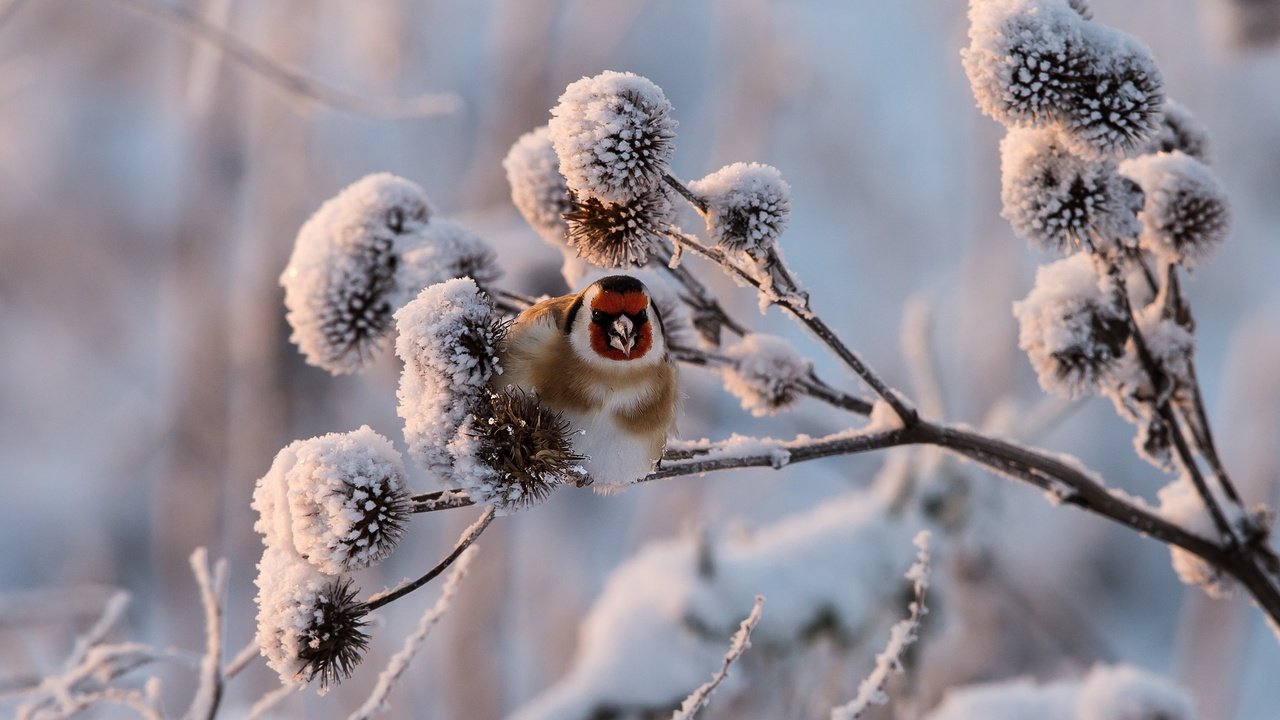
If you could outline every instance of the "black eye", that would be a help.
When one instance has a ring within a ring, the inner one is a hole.
[[[592,312],[592,321],[597,324],[602,325],[606,325],[609,323],[610,319],[609,315],[602,311],[596,310]]]
[[[636,325],[640,325],[646,322],[648,318],[647,314],[647,310],[643,309],[632,316],[633,320]]]
[[[386,218],[386,223],[389,229],[398,234],[404,231],[404,211],[398,207],[393,207],[387,211]]]

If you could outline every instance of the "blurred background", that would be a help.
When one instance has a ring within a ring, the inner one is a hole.
[[[437,206],[495,244],[511,290],[563,294],[560,254],[526,227],[511,205],[501,160],[517,136],[543,123],[567,82],[608,69],[636,71],[664,88],[680,124],[673,172],[692,180],[735,160],[775,164],[792,186],[792,223],[782,245],[820,312],[895,386],[910,386],[900,341],[904,303],[930,308],[945,418],[980,425],[995,416],[1043,416],[1042,394],[1017,343],[1010,303],[1027,293],[1040,258],[999,218],[999,126],[977,112],[958,58],[967,33],[964,1],[495,0],[491,2],[288,0],[8,0],[0,15],[0,545],[0,692],[25,686],[56,668],[116,587],[133,594],[122,637],[198,650],[203,644],[202,612],[186,557],[199,545],[230,561],[227,647],[234,652],[253,637],[255,563],[262,549],[249,503],[254,484],[289,440],[367,425],[402,444],[394,398],[399,363],[389,352],[365,375],[335,378],[305,363],[288,338],[278,280],[300,224],[326,199],[368,172],[391,171],[421,184]],[[1063,677],[1101,660],[1130,662],[1173,677],[1192,691],[1208,719],[1273,720],[1280,705],[1280,643],[1246,601],[1214,602],[1178,583],[1163,547],[970,467],[958,466],[982,508],[983,570],[942,612],[975,630],[964,660],[926,677],[933,700],[949,685],[1015,676]],[[569,667],[580,621],[613,569],[651,540],[734,526],[762,527],[869,484],[885,458],[866,456],[788,468],[673,480],[612,497],[563,490],[538,509],[501,521],[487,534],[462,594],[392,699],[396,717],[500,718],[542,692]],[[1169,92],[1210,128],[1213,166],[1235,202],[1231,240],[1186,286],[1197,316],[1199,372],[1226,461],[1250,500],[1276,502],[1280,447],[1280,17],[1275,0],[1094,0],[1095,18],[1144,39],[1161,65]],[[1076,455],[1115,486],[1150,499],[1166,479],[1131,453],[1131,431],[1101,399],[1051,409],[1034,443]],[[809,400],[795,414],[756,420],[710,374],[683,372],[685,437],[832,432],[849,419]],[[334,717],[362,702],[379,668],[434,595],[431,591],[389,607],[361,672],[324,699],[307,692],[290,699],[281,716]],[[422,571],[441,557],[475,513],[463,510],[415,518],[397,555],[360,579],[369,590]],[[859,386],[774,311],[760,317],[751,294],[694,265],[739,317],[791,339],[817,360],[820,374],[849,390]],[[355,98],[345,110],[242,63],[244,48]],[[278,681],[260,662],[228,686],[228,716],[235,717]],[[387,117],[388,98],[456,95],[457,111],[432,117]],[[855,688],[884,635],[842,649],[834,665]],[[182,708],[193,686],[190,672],[164,674],[167,708]],[[220,27],[241,45],[202,42]],[[751,681],[785,688],[790,679],[773,673]]]

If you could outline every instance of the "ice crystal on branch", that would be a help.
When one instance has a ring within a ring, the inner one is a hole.
[[[771,247],[785,229],[790,215],[790,188],[776,168],[768,165],[741,162],[729,165],[691,184],[689,188],[706,202],[708,210],[706,221],[708,230],[716,243],[729,250],[740,250]]]
[[[1210,152],[1208,130],[1187,108],[1166,98],[1160,119],[1155,131],[1143,151],[1144,155],[1178,150],[1206,164],[1209,162]]]
[[[572,208],[568,185],[559,169],[559,159],[553,146],[549,127],[543,126],[521,136],[510,149],[503,162],[511,192],[513,203],[524,218],[545,240],[556,243],[563,242],[569,229],[562,216]]]
[[[963,64],[981,111],[1005,125],[1041,125],[1060,116],[1069,102],[1089,57],[1082,33],[1080,14],[1060,0],[972,0],[970,11],[970,44],[962,53]]]
[[[1093,258],[1086,254],[1078,254],[1042,267],[1038,270],[1034,287],[1025,299],[1014,304],[1014,313],[1020,324],[1019,347],[1027,352],[1042,388],[1072,398],[1097,385],[1122,356],[1129,336],[1129,327],[1123,310],[1118,306],[1111,283],[1099,275]]]
[[[592,77],[585,77],[569,85],[553,109],[549,126],[553,144],[560,161],[560,171],[574,194],[608,203],[619,203],[631,200],[660,183],[674,149],[676,122],[670,117],[671,105],[659,87],[647,79],[634,74],[608,71]]]
[[[363,631],[366,607],[355,599],[356,593],[349,579],[324,576],[304,561],[284,550],[268,547],[260,563],[257,581],[258,626],[256,638],[259,650],[284,684],[303,685],[318,677],[322,693],[330,686],[349,676],[367,647],[368,637]]]
[[[737,343],[723,350],[735,364],[724,370],[724,384],[726,389],[740,400],[743,408],[758,417],[773,414],[788,409],[802,392],[803,382],[812,370],[812,362],[799,353],[791,344],[780,338],[769,335],[754,333],[745,336]]]
[[[505,329],[489,298],[469,278],[451,280],[428,287],[396,313],[397,330],[396,353],[404,363],[398,394],[398,412],[405,421],[404,433],[411,457],[425,469],[441,478],[449,477],[454,463],[447,447],[480,399],[484,397],[491,378],[501,372],[497,353]]]
[[[1142,230],[1135,213],[1142,201],[1135,184],[1120,176],[1113,161],[1082,158],[1068,150],[1060,133],[1052,129],[1011,129],[1001,144],[1003,214],[1018,235],[1047,250],[1066,254],[1086,247],[1099,250],[1110,247],[1120,238],[1135,238]]]
[[[674,214],[669,191],[663,186],[655,186],[627,200],[611,203],[586,195],[574,195],[571,199],[571,209],[563,215],[568,227],[568,243],[582,259],[601,267],[611,268],[641,265],[645,263],[673,222]]]
[[[1162,76],[1148,49],[1135,38],[1111,28],[1085,22],[1084,37],[1090,50],[1089,58],[1068,102],[1063,106],[1064,116],[1060,119],[1067,130],[1067,138],[1078,153],[1099,157],[1110,157],[1134,154],[1143,148],[1158,129],[1164,97]]]
[[[1134,158],[1122,164],[1120,171],[1138,183],[1144,192],[1145,200],[1139,217],[1144,226],[1140,239],[1142,247],[1168,262],[1192,267],[1207,259],[1225,239],[1230,223],[1229,199],[1224,189],[1208,167],[1188,154],[1177,150]]]
[[[386,438],[364,426],[350,433],[333,433],[292,445],[295,462],[286,473],[293,545],[301,556],[328,575],[362,569],[380,562],[390,554],[399,540],[408,517],[409,501],[404,485],[404,468],[399,454]]]

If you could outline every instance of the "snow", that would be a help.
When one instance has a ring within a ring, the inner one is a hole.
[[[1070,102],[1065,104],[1065,117],[1061,118],[1071,148],[1080,154],[1101,159],[1135,154],[1143,149],[1158,130],[1163,99],[1163,77],[1148,48],[1133,36],[1108,27],[1086,21],[1082,23],[1084,41],[1088,51],[1079,82]]]
[[[1220,535],[1204,501],[1194,486],[1190,477],[1184,474],[1158,491],[1159,516],[1211,542]],[[1180,580],[1187,585],[1199,587],[1211,596],[1219,598],[1231,597],[1239,590],[1236,582],[1216,566],[1181,548],[1170,546],[1170,554],[1173,567]]]
[[[512,202],[523,217],[545,241],[558,246],[564,242],[567,231],[562,215],[571,208],[568,184],[559,171],[559,159],[555,152],[549,126],[542,126],[521,136],[511,147],[503,162],[511,193]]]
[[[777,169],[770,165],[737,162],[724,167],[705,177],[689,184],[690,190],[706,202],[708,210],[706,217],[707,229],[716,243],[728,249],[738,250],[767,248],[776,242],[785,230],[790,216],[790,187]]]
[[[398,283],[396,276],[397,258],[406,241],[412,246],[433,212],[422,189],[410,181],[384,172],[363,177],[323,204],[300,228],[289,263],[279,278],[285,292],[286,317],[293,331],[291,337],[310,363],[336,374],[358,371],[370,360],[391,326],[392,298]]]
[[[756,628],[755,637],[766,643],[791,643],[821,615],[829,613],[840,627],[856,635],[882,606],[901,591],[900,572],[910,562],[912,529],[887,511],[884,500],[871,493],[853,493],[746,535],[707,539],[702,547],[694,536],[652,542],[614,571],[581,626],[578,648],[567,675],[511,717],[520,720],[586,718],[601,705],[673,708],[720,657],[720,637],[747,613],[756,594],[769,597],[769,621]]]
[[[1027,353],[1043,389],[1073,398],[1093,387],[1114,367],[1122,352],[1128,332],[1122,309],[1117,306],[1108,280],[1099,275],[1094,259],[1086,254],[1078,254],[1041,267],[1037,271],[1034,287],[1025,299],[1014,303],[1013,311],[1020,325],[1019,347]]]
[[[1166,97],[1158,126],[1149,141],[1143,154],[1152,154],[1162,152],[1180,151],[1206,164],[1211,160],[1210,140],[1208,130],[1186,107]]]
[[[1186,693],[1164,678],[1133,666],[1097,664],[1080,680],[1062,680],[1040,685],[1024,678],[951,689],[947,692],[942,703],[926,716],[924,720],[1025,720],[1029,718],[1040,720],[1195,720],[1199,717]]]
[[[1002,213],[1018,235],[1047,250],[1065,254],[1083,249],[1086,243],[1099,250],[1114,246],[1117,239],[1136,237],[1142,229],[1134,214],[1142,200],[1119,174],[1114,161],[1085,159],[1071,152],[1061,132],[1049,129],[1011,129],[1001,143],[1001,181]]]
[[[398,393],[398,413],[405,422],[404,433],[411,458],[439,481],[456,481],[449,444],[465,433],[470,411],[487,388],[492,377],[502,371],[497,360],[497,336],[494,330],[495,314],[490,301],[470,279],[454,279],[428,287],[395,314],[397,328],[396,353],[404,363]]]
[[[553,144],[560,161],[560,171],[572,192],[607,203],[620,203],[629,201],[660,183],[674,149],[676,121],[670,117],[671,105],[660,88],[648,79],[629,72],[607,71],[592,77],[585,77],[568,85],[552,112],[549,127]]]
[[[397,309],[414,298],[423,288],[454,278],[471,278],[483,290],[489,290],[502,275],[495,252],[488,242],[472,231],[454,220],[438,217],[432,219],[412,241],[408,239],[403,243],[397,277],[397,292],[391,305]]]
[[[813,367],[812,361],[802,355],[787,341],[776,336],[758,333],[749,333],[736,342],[723,348],[723,354],[734,363],[724,369],[722,375],[725,389],[739,399],[743,409],[757,417],[774,414],[790,409],[802,392],[802,383],[811,374]]]
[[[255,581],[259,590],[256,600],[258,607],[256,642],[269,667],[278,673],[282,684],[298,686],[306,685],[305,665],[300,656],[307,644],[306,636],[316,619],[314,612],[328,578],[308,563],[287,550],[269,546],[265,550],[258,566],[259,573]]]
[[[1226,191],[1206,164],[1179,150],[1127,159],[1120,167],[1120,172],[1141,185],[1145,198],[1139,217],[1143,224],[1143,231],[1140,238],[1141,246],[1166,262],[1194,267],[1207,260],[1225,240],[1230,224],[1230,203]]]

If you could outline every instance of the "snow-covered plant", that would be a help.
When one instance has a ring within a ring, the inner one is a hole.
[[[1121,177],[1114,160],[1092,161],[1073,154],[1062,141],[1062,133],[1054,128],[1030,129],[1012,128],[1001,143],[1003,215],[1017,233],[1045,250],[1066,254],[1088,245],[1098,248],[1112,248],[1118,239],[1135,235],[1140,229],[1133,212],[1143,201],[1133,182]]]
[[[789,409],[803,392],[803,383],[812,371],[812,361],[802,355],[789,343],[778,337],[753,332],[743,337],[736,343],[725,348],[725,355],[733,362],[723,373],[725,388],[740,400],[743,408],[756,416],[770,415]]]
[[[1140,218],[1143,228],[1139,241],[1142,248],[1167,263],[1193,267],[1208,258],[1225,239],[1229,226],[1229,203],[1226,193],[1208,166],[1192,156],[1176,149],[1172,151],[1146,155],[1123,162],[1120,171],[1141,186],[1144,197]]]
[[[318,678],[322,690],[349,676],[359,662],[368,643],[368,635],[363,631],[367,607],[356,599],[356,591],[349,578],[325,575],[300,558],[280,548],[268,547],[259,565],[257,643],[269,666],[279,674],[282,683],[301,685]]]
[[[586,194],[571,195],[571,208],[562,215],[567,227],[567,243],[585,260],[603,267],[626,267],[644,264],[654,252],[663,235],[668,233],[674,218],[669,191],[662,185],[643,190],[631,197],[613,202],[608,202]]]
[[[671,104],[659,87],[646,78],[627,72],[607,71],[592,77],[585,77],[570,84],[552,110],[549,130],[568,189],[579,196],[594,198],[607,205],[632,201],[661,184],[674,149],[676,121],[671,117]]]
[[[258,528],[268,546],[291,548],[325,574],[336,574],[365,568],[384,560],[396,546],[408,517],[409,497],[405,487],[403,461],[390,442],[366,426],[349,433],[335,433],[293,443],[280,451],[270,471],[257,482],[253,506],[259,513]]]
[[[1078,254],[1041,267],[1037,273],[1034,287],[1025,299],[1014,304],[1014,313],[1020,324],[1019,347],[1027,353],[1043,388],[1073,398],[1098,385],[1121,358],[1130,335],[1128,321],[1116,298],[1114,288],[1108,277],[1099,275],[1094,259],[1086,254]]]
[[[510,149],[503,162],[511,192],[512,202],[528,224],[544,238],[553,243],[562,241],[568,231],[563,215],[573,207],[567,182],[559,170],[559,159],[553,146],[549,126],[542,126],[522,135]]]
[[[758,163],[744,163],[739,162],[727,166],[697,181],[690,183],[689,188],[707,203],[707,229],[716,243],[727,250],[762,252],[772,246],[785,230],[790,216],[790,188],[776,168]]]
[[[485,242],[452,221],[436,218],[423,190],[413,182],[387,173],[379,173],[360,179],[323,204],[299,231],[289,263],[280,277],[293,339],[310,363],[336,374],[357,372],[372,359],[393,326],[393,313],[425,286],[452,277],[469,276],[484,284],[500,277],[493,252]]]

